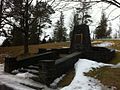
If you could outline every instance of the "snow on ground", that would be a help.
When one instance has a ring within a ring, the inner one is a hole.
[[[75,65],[75,76],[73,80],[70,85],[65,87],[61,89],[57,88],[58,89],[54,89],[55,90],[103,90],[102,88],[104,87],[99,81],[95,79],[90,77],[84,76],[84,72],[88,72],[89,71],[93,69],[91,68],[98,68],[104,66],[113,66],[111,65],[101,63],[97,63],[97,62],[85,59],[79,59],[79,60]],[[9,86],[10,87],[14,88],[16,90],[35,90],[31,88],[26,87],[28,86],[21,85],[23,84],[35,86],[36,87],[43,88],[45,88],[41,90],[52,90],[54,90],[49,88],[46,86],[41,84],[30,79],[31,78],[28,78],[32,76],[28,73],[22,73],[24,74],[19,73],[16,75],[11,75],[7,73],[4,72],[4,65],[2,64],[0,64],[0,84],[4,84]],[[56,84],[63,78],[61,77],[65,77],[64,76],[63,74],[60,78],[57,79],[52,83]],[[21,84],[19,83],[23,83]],[[105,90],[107,90],[106,88]]]
[[[94,46],[103,47],[108,47],[114,45],[114,43],[110,42],[102,42],[102,43],[94,45]]]
[[[58,83],[62,80],[65,75],[64,73],[62,76],[54,80],[53,83],[50,84],[51,87],[56,87]]]
[[[117,64],[111,68],[120,68],[120,63]]]
[[[0,64],[0,85],[6,85],[10,87],[15,89],[16,90],[37,90],[26,86],[24,85],[27,85],[39,88],[44,88],[41,90],[53,90],[49,88],[47,86],[43,85],[40,83],[34,81],[29,78],[30,76],[31,78],[31,74],[27,73],[22,73],[24,74],[20,73],[16,75],[12,75],[4,72],[4,64]]]
[[[115,50],[116,52],[120,52],[120,50]]]
[[[89,72],[89,71],[93,69],[91,68],[98,68],[104,66],[113,66],[111,65],[101,63],[97,63],[97,62],[84,59],[79,59],[79,60],[75,65],[75,73],[76,71],[75,76],[73,80],[70,85],[63,88],[60,90],[103,90],[103,88],[105,88],[99,81],[95,79],[90,77],[84,76],[84,72]]]
[[[1,46],[3,42],[6,38],[7,37],[0,36],[0,44]]]

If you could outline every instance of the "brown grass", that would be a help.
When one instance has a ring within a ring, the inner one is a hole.
[[[93,70],[93,71],[88,72],[90,73],[85,73],[85,75],[93,77],[96,79],[100,80],[102,84],[107,86],[108,87],[112,87],[113,86],[117,88],[117,89],[114,90],[120,90],[120,68],[116,68],[106,67],[101,67],[103,68]]]
[[[90,76],[97,79],[101,81],[101,83],[109,87],[113,86],[117,88],[117,89],[114,90],[120,90],[120,68],[116,68],[106,67],[101,67],[103,68],[95,69],[93,70],[85,74],[85,75]],[[96,41],[104,42],[105,41],[115,43],[111,46],[107,48],[112,48],[118,50],[120,50],[120,40],[98,40]],[[120,52],[117,51],[116,54],[115,58],[112,58],[114,59],[109,62],[109,63],[114,64],[120,63]]]
[[[13,46],[11,47],[0,47],[0,63],[4,63],[4,58],[8,55],[10,55],[18,57],[24,57],[23,51],[24,53],[24,47],[22,46]],[[66,42],[62,42],[60,43],[50,43],[35,45],[29,45],[29,55],[31,55],[37,53],[39,48],[47,48],[45,49],[52,48],[56,48],[69,47],[69,42],[64,43]]]
[[[75,70],[70,70],[72,71],[67,72],[65,77],[58,83],[58,87],[63,87],[69,85],[73,79],[75,75]]]

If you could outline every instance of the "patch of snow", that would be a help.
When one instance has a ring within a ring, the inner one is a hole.
[[[104,43],[97,44],[93,46],[104,47],[108,47],[114,45],[114,43],[108,42],[102,42]]]
[[[29,80],[29,78],[34,76],[34,75],[28,72],[24,72],[26,73],[20,73],[16,74],[17,77],[26,78],[28,78]]]
[[[7,85],[9,87],[13,88],[15,90],[37,90],[26,86],[24,85],[34,86],[32,87],[44,88],[41,90],[53,90],[47,87],[47,86],[42,84],[38,82],[36,82],[30,79],[31,78],[28,78],[32,76],[28,73],[26,73],[20,74],[20,73],[16,75],[12,75],[8,73],[5,73],[4,70],[4,64],[0,64],[0,85]]]
[[[28,72],[39,73],[39,71],[32,69],[26,69]]]
[[[120,63],[117,64],[112,67],[113,68],[120,68]]]
[[[75,76],[73,80],[70,85],[63,88],[60,90],[103,90],[101,89],[105,88],[99,81],[95,79],[90,77],[84,76],[84,73],[89,71],[93,69],[91,68],[98,68],[104,66],[113,66],[111,65],[102,63],[98,63],[94,61],[92,61],[85,59],[80,59],[75,65]]]
[[[7,37],[0,36],[0,47],[4,41],[6,38]]]
[[[54,80],[53,83],[50,84],[51,87],[57,87],[57,84],[62,80],[65,75],[64,73],[62,76]]]
[[[120,52],[120,50],[115,49],[117,50],[114,51],[119,52]]]
[[[30,68],[40,68],[37,66],[29,65],[31,66],[27,66]]]
[[[14,74],[17,73],[15,74],[19,73],[19,70],[14,70],[10,73]]]

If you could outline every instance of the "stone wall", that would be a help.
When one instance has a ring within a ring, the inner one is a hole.
[[[106,63],[110,61],[111,60],[113,60],[111,59],[115,57],[115,50],[102,47],[92,47],[90,51],[83,52],[84,58],[92,60],[99,62],[103,62]]]
[[[45,52],[47,53],[38,54],[31,57],[29,57],[18,60],[17,59],[16,57],[7,56],[5,59],[5,64],[4,71],[10,73],[12,72],[10,71],[12,71],[19,68],[24,68],[31,65],[37,65],[38,64],[40,60],[51,60],[52,59],[53,60],[58,59],[59,54],[58,56],[57,53],[53,52]]]

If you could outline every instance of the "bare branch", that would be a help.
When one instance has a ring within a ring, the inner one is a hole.
[[[33,1],[34,0],[31,0],[28,5],[29,7]]]
[[[106,10],[112,5],[110,4],[104,9],[102,10]]]
[[[29,25],[31,25],[35,22],[38,17],[35,17]]]
[[[54,0],[53,0],[51,4],[49,5],[53,6],[51,5],[56,1]]]
[[[120,3],[118,1],[114,0],[113,0],[116,4],[120,5]]]
[[[112,19],[111,19],[107,21],[112,21],[120,17],[120,15],[117,16]]]
[[[108,19],[111,13],[117,9],[118,8],[114,8],[108,15],[107,19]]]

